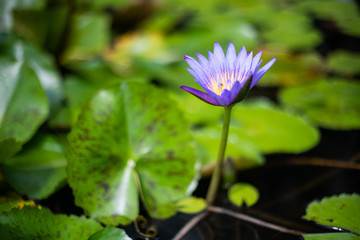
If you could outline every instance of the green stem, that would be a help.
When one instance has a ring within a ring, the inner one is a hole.
[[[224,117],[222,133],[220,147],[216,164],[211,180],[209,188],[207,193],[206,200],[208,204],[208,205],[212,205],[215,199],[218,187],[220,180],[222,169],[223,161],[225,153],[228,135],[230,119],[231,115],[231,107],[225,107],[224,110]]]

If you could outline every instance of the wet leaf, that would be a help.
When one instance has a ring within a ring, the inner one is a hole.
[[[40,125],[44,122],[48,115],[49,107],[45,93],[35,72],[23,63],[21,62],[16,62],[2,58],[0,61],[0,99],[0,147],[8,147],[11,149],[1,149],[0,152],[6,152],[5,156],[2,156],[0,157],[0,161],[3,161],[6,155],[8,157],[15,153],[20,148],[19,143],[23,144],[31,138],[37,130]]]
[[[205,199],[201,198],[191,197],[190,198],[186,198],[176,203],[177,210],[184,213],[191,214],[197,213],[205,209],[207,205]]]
[[[307,234],[303,235],[303,238],[306,240],[360,240],[360,236],[354,234],[348,233],[326,233],[324,234]]]
[[[91,236],[90,236],[89,240],[131,240],[131,238],[127,236],[126,232],[122,229],[117,228],[112,226],[109,226],[99,231]]]
[[[307,208],[305,217],[307,220],[314,221],[320,224],[344,229],[355,233],[360,235],[360,196],[357,194],[341,194],[341,195],[323,198],[321,201],[315,201],[309,204]]]
[[[231,187],[228,192],[228,197],[231,202],[236,205],[240,207],[244,205],[244,204],[249,207],[253,205],[258,201],[259,197],[259,193],[257,189],[253,185],[246,183],[237,183],[232,186]]]
[[[138,198],[140,194],[147,210],[151,216],[158,218],[165,218],[175,214],[175,202],[187,196],[193,190],[196,173],[196,160],[190,134],[181,112],[176,108],[176,104],[170,100],[165,92],[145,84],[135,83],[125,83],[110,89],[102,90],[93,97],[80,116],[69,137],[70,150],[68,156],[68,175],[70,185],[73,189],[77,205],[82,207],[89,215],[107,223],[120,224],[128,224],[138,216]]]
[[[319,142],[319,135],[318,130],[307,123],[300,117],[287,113],[266,101],[256,101],[254,102],[248,102],[236,105],[232,112],[231,126],[239,131],[243,132],[243,136],[250,140],[264,153],[299,153],[312,148]]]
[[[99,230],[102,229],[101,225],[94,220],[84,218],[84,217],[69,216],[62,214],[54,214],[48,209],[44,208],[40,209],[26,206],[20,210],[15,208],[8,212],[0,213],[0,235],[5,239],[22,239],[26,240],[39,239],[50,239],[87,240],[90,235]]]
[[[31,199],[42,199],[47,197],[53,193],[66,179],[66,173],[65,169],[67,162],[64,156],[63,146],[56,139],[49,135],[39,135],[32,140],[29,144],[27,144],[25,149],[14,157],[5,161],[3,167],[3,173],[6,180],[14,189],[23,194],[27,195]]]
[[[316,83],[303,86],[297,86],[285,88],[280,91],[279,95],[281,103],[287,107],[305,114],[316,124],[324,128],[337,129],[356,129],[360,128],[360,83],[349,81],[342,79],[328,79]]]
[[[47,97],[50,104],[50,115],[57,111],[61,101],[63,97],[63,88],[60,75],[55,65],[54,60],[52,56],[30,44],[22,40],[15,38],[17,37],[10,36],[4,41],[0,42],[0,50],[3,50],[7,59],[16,59],[17,63],[21,62],[33,71],[36,76],[40,82],[41,86],[45,91]],[[15,78],[15,73],[11,73],[13,78]]]

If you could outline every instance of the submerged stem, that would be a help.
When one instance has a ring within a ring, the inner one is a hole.
[[[231,115],[231,107],[225,107],[224,110],[224,116],[222,133],[220,146],[219,150],[218,157],[214,171],[212,175],[212,176],[209,188],[207,193],[206,200],[208,204],[208,205],[212,205],[215,199],[215,198],[220,180],[222,169],[223,161],[225,153],[228,135],[230,119]]]

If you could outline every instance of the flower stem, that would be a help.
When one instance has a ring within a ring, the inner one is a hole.
[[[228,135],[230,119],[231,115],[231,107],[225,107],[224,110],[224,116],[222,133],[220,146],[219,150],[218,157],[214,171],[212,175],[212,176],[209,188],[207,193],[206,200],[208,204],[208,205],[212,205],[215,199],[218,187],[220,180],[222,169],[223,161],[225,153]]]

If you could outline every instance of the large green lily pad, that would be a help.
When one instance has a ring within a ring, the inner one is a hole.
[[[238,129],[238,131],[244,133],[238,137],[246,138],[256,144],[261,151],[265,153],[297,153],[305,151],[315,146],[319,140],[319,135],[318,130],[307,123],[300,117],[287,113],[284,111],[265,101],[258,101],[239,104],[235,106],[232,112],[231,126]]]
[[[176,107],[176,103],[170,100],[165,91],[157,89],[149,85],[137,83],[124,83],[110,89],[102,90],[94,96],[83,111],[69,136],[68,173],[68,181],[74,192],[76,204],[84,209],[89,215],[106,223],[120,224],[126,224],[135,219],[138,214],[138,199],[140,195],[147,210],[150,215],[157,218],[165,218],[175,214],[175,202],[187,196],[193,189],[197,172],[196,165],[196,159],[189,129],[181,113]]]
[[[337,129],[356,129],[360,128],[360,84],[356,82],[350,81],[343,79],[329,79],[327,80],[319,81],[313,84],[285,88],[281,90],[279,94],[280,100],[286,107],[294,109],[305,114],[316,124],[324,128]]]
[[[9,212],[4,212],[0,214],[0,236],[4,239],[21,239],[25,240],[42,239],[77,240],[86,240],[94,233],[102,229],[102,226],[93,219],[87,219],[83,217],[67,216],[63,214],[55,215],[48,209],[44,208],[40,209],[26,206],[20,210],[16,208],[13,209]]]
[[[360,196],[357,194],[340,194],[342,195],[329,197],[325,198],[320,201],[314,201],[307,207],[306,212],[305,218],[308,220],[314,221],[320,224],[329,226],[334,227],[345,229],[354,233],[360,236]]]
[[[66,171],[65,169],[67,162],[64,155],[64,149],[57,139],[49,135],[39,135],[33,139],[30,143],[26,145],[25,149],[14,157],[5,161],[3,167],[3,173],[5,178],[13,188],[22,194],[26,195],[31,199],[42,199],[47,197],[60,187],[63,182],[65,182],[66,176]]]
[[[348,233],[326,233],[322,234],[307,234],[303,235],[304,240],[360,240],[360,236],[354,234]]]

